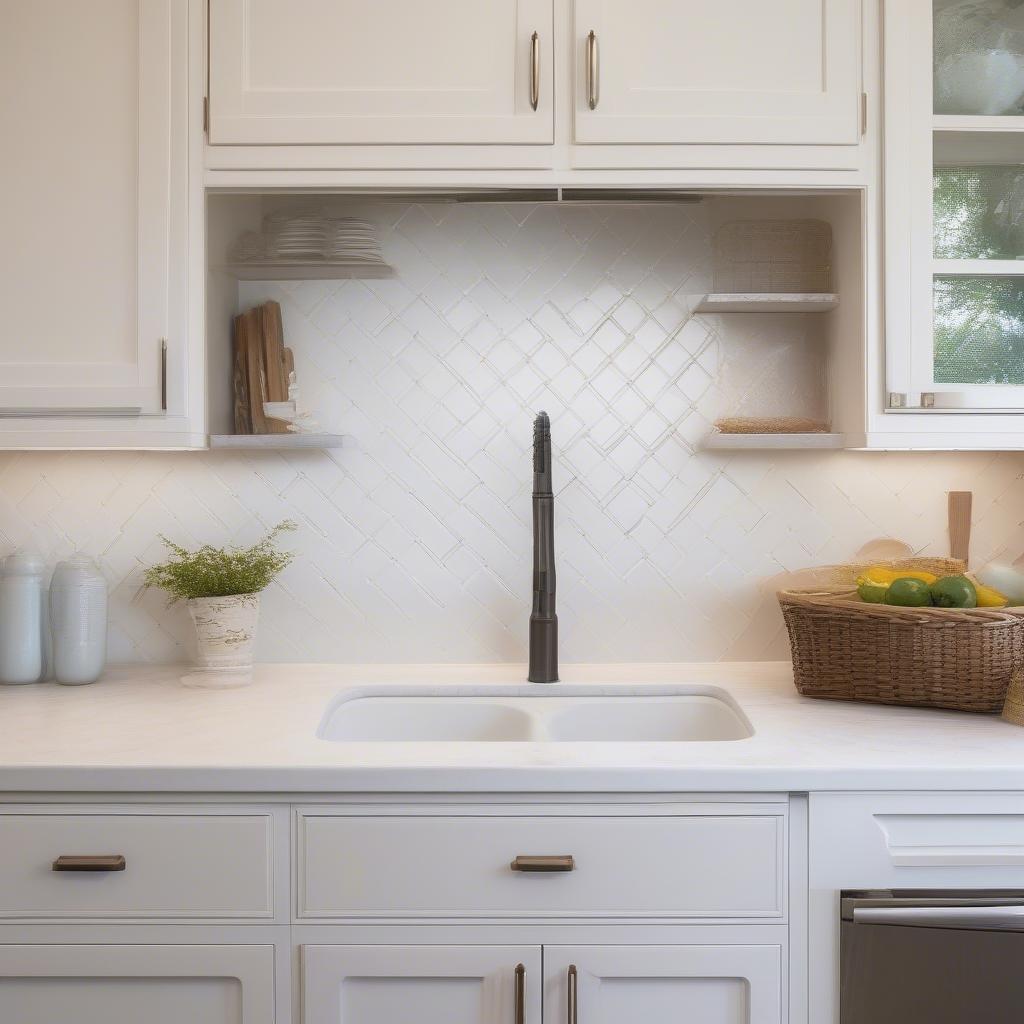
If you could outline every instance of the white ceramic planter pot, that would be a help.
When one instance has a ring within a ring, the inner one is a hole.
[[[197,649],[197,671],[181,678],[186,686],[220,688],[244,685],[250,681],[260,602],[258,594],[190,599],[187,603],[196,629]]]

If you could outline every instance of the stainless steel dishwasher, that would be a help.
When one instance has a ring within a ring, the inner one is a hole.
[[[841,1024],[1007,1024],[1024,1021],[1024,890],[973,891],[953,890],[886,890],[882,891],[844,891],[841,895]]]

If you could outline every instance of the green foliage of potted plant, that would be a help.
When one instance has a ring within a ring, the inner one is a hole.
[[[196,628],[199,673],[183,678],[185,684],[210,687],[240,685],[247,681],[252,664],[261,593],[293,559],[293,553],[279,550],[275,545],[282,533],[295,529],[295,523],[284,521],[276,526],[257,543],[249,547],[230,546],[217,548],[206,544],[193,552],[160,535],[173,555],[167,561],[151,567],[145,572],[145,584],[168,592],[172,602],[182,600],[186,602]]]

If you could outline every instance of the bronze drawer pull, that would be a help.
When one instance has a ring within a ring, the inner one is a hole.
[[[575,964],[570,964],[567,973],[567,1024],[578,1024],[578,971]]]
[[[60,855],[52,864],[52,870],[56,872],[113,872],[126,870],[126,858],[122,855]]]
[[[513,871],[536,873],[567,872],[573,871],[575,867],[574,857],[570,855],[540,856],[519,855],[512,861],[510,866]]]

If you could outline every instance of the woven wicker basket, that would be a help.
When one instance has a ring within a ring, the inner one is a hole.
[[[778,596],[790,637],[795,683],[800,694],[819,698],[903,705],[937,707],[995,714],[1002,710],[1013,669],[1024,664],[1024,608],[984,609],[902,608],[859,601],[852,584],[865,565],[829,566],[815,572],[829,582],[819,589],[783,590]],[[917,569],[943,575],[964,572],[963,561],[931,558],[886,563],[892,568]]]

